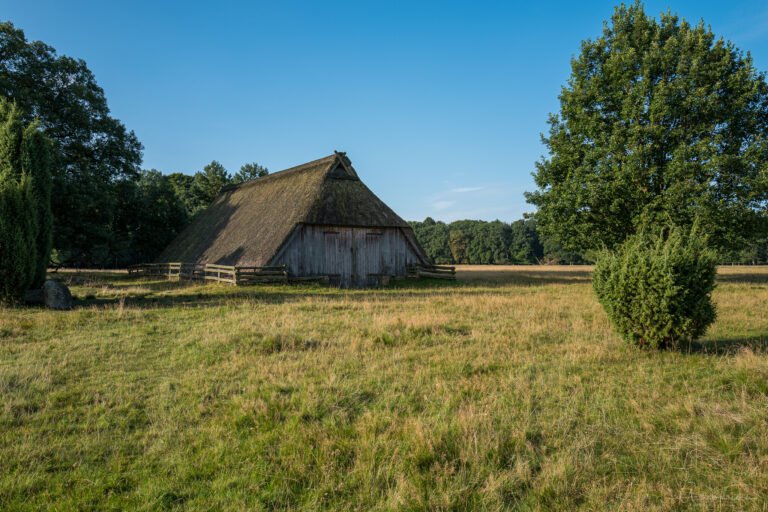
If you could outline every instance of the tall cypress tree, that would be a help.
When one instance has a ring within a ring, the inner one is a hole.
[[[22,174],[30,176],[31,182],[30,193],[32,193],[36,211],[34,217],[37,231],[36,240],[36,266],[32,284],[34,287],[41,286],[44,281],[52,247],[53,223],[53,217],[51,204],[53,153],[50,141],[40,130],[37,122],[29,125],[23,132],[21,151],[21,164]]]
[[[51,182],[50,174],[51,154],[47,140],[34,123],[24,128],[17,107],[0,97],[0,301],[6,303],[17,303],[29,287],[44,278],[50,250],[51,225],[50,204]]]
[[[18,302],[31,284],[33,279],[36,259],[35,234],[35,227],[31,217],[32,209],[29,200],[31,193],[31,182],[26,176],[19,181],[9,173],[4,171],[0,175],[0,302],[11,304]]]

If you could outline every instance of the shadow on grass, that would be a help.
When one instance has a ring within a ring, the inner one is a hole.
[[[341,289],[325,285],[298,283],[292,283],[285,285],[272,285],[268,284],[238,287],[234,288],[223,284],[134,278],[130,282],[112,283],[108,282],[88,281],[85,286],[117,293],[114,297],[100,297],[94,294],[80,292],[75,298],[75,308],[84,308],[106,306],[115,306],[121,303],[125,306],[142,308],[185,307],[201,307],[218,306],[228,303],[249,300],[260,303],[273,304],[304,301],[308,298],[319,298],[330,302],[401,301],[410,297],[415,298],[442,296],[447,292],[464,289],[467,293],[488,293],[478,290],[467,290],[472,284],[430,279],[398,281],[389,286],[381,288],[353,289]],[[124,290],[128,293],[120,294]]]
[[[481,284],[485,286],[526,285],[571,284],[581,284],[590,283],[592,279],[592,270],[569,270],[566,266],[562,271],[555,267],[551,269],[543,270],[503,270],[457,271],[457,277],[460,282],[475,284]],[[740,272],[738,273],[717,273],[717,281],[721,283],[758,284],[768,284],[768,272]]]
[[[708,340],[698,341],[678,347],[678,351],[682,353],[717,355],[733,355],[744,349],[748,349],[754,352],[761,353],[768,353],[768,336],[760,336],[758,337],[748,337],[714,340]]]
[[[562,284],[581,284],[590,283],[592,279],[592,270],[567,270],[573,267],[565,267],[561,270],[556,267],[544,270],[524,270],[520,269],[508,270],[479,270],[475,271],[457,270],[457,277],[460,282],[491,287],[513,285],[539,285]],[[724,273],[717,273],[717,283],[758,284],[768,284],[768,272],[750,272]]]
[[[260,285],[234,288],[213,283],[183,282],[153,278],[138,278],[122,273],[74,273],[67,275],[70,284],[105,290],[117,292],[115,297],[99,297],[95,294],[80,294],[75,307],[107,306],[117,304],[121,301],[120,294],[124,291],[122,300],[126,306],[139,307],[201,307],[222,305],[229,302],[247,300],[271,304],[302,301],[311,298],[320,298],[329,301],[360,302],[373,300],[380,301],[401,301],[405,299],[439,297],[452,293],[459,293],[463,295],[486,295],[502,288],[568,284],[585,284],[591,282],[592,270],[554,267],[546,270],[533,269],[458,271],[456,282],[436,279],[398,280],[383,288],[340,290],[332,287],[302,283],[294,283],[287,285]],[[742,272],[717,275],[720,283],[753,283],[768,284],[768,274]],[[703,342],[681,349],[690,352],[723,352],[735,344],[733,340],[720,342]]]
[[[109,284],[122,283],[136,280],[136,278],[124,272],[114,271],[101,271],[97,272],[89,271],[59,271],[57,272],[48,272],[48,278],[59,281],[69,286],[77,285],[82,286],[105,285]]]
[[[768,273],[721,273],[717,275],[717,281],[724,283],[758,284],[768,284]]]
[[[574,284],[590,283],[592,274],[591,270],[527,270],[514,270],[501,270],[457,271],[457,279],[461,282],[471,284],[481,284],[485,286],[527,285]]]

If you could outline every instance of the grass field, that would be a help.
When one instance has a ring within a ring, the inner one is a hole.
[[[675,352],[642,352],[625,346],[612,331],[593,293],[585,267],[461,267],[459,282],[399,282],[387,289],[349,291],[306,285],[239,288],[129,279],[124,273],[58,274],[72,281],[78,301],[74,312],[54,312],[41,309],[0,309],[0,510],[505,510],[768,510],[768,268],[721,268],[715,299],[720,317],[700,343]]]

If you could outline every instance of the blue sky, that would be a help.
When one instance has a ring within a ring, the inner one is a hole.
[[[144,168],[193,173],[215,158],[233,173],[245,162],[256,161],[274,171],[330,154],[335,149],[347,151],[363,180],[405,219],[420,220],[429,215],[447,221],[463,218],[512,221],[531,209],[522,194],[534,188],[531,173],[544,150],[540,140],[549,113],[557,110],[557,96],[568,75],[570,58],[578,52],[581,40],[598,36],[616,2],[323,2],[106,2],[0,0],[0,16],[22,28],[30,39],[45,40],[61,53],[85,59],[105,91],[113,114],[137,134],[144,145]],[[768,6],[764,2],[732,1],[646,1],[646,9],[654,15],[669,9],[692,21],[705,20],[716,32],[752,54],[758,69],[768,70]]]

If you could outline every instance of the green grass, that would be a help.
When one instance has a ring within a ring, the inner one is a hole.
[[[33,308],[0,310],[0,510],[469,510],[597,510],[766,510],[768,506],[768,270],[724,268],[715,296],[720,316],[701,343],[677,352],[643,352],[625,346],[611,329],[591,289],[588,272],[578,268],[517,268],[462,268],[459,283],[405,282],[383,290],[346,291],[316,286],[263,286],[247,288],[148,281],[110,273],[66,274],[78,299],[75,311],[57,312]]]

